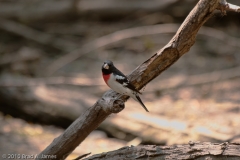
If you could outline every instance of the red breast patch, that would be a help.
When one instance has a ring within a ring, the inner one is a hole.
[[[110,77],[110,74],[104,75],[106,74],[103,74],[103,78],[106,84],[108,85],[108,81]]]

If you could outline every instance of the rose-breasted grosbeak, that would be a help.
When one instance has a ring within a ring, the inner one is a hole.
[[[138,101],[147,112],[149,112],[148,110],[141,100],[139,96],[139,94],[141,94],[129,81],[125,75],[121,72],[114,66],[112,61],[106,60],[108,61],[105,61],[102,67],[102,75],[105,82],[109,87],[118,93],[132,97],[134,100]]]

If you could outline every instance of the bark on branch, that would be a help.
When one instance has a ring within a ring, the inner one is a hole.
[[[220,10],[225,14],[226,14],[226,10],[230,11],[239,12],[240,12],[240,7],[236,5],[229,3],[225,0],[220,0],[219,7]]]
[[[240,151],[239,147],[240,145],[238,144],[221,143],[221,144],[205,142],[206,143],[193,142],[189,142],[189,144],[172,146],[158,146],[152,145],[146,146],[126,147],[113,151],[94,155],[85,159],[86,160],[111,160],[120,159],[129,160],[136,159],[140,160],[151,159],[165,160],[168,159],[170,160],[175,159],[181,159],[188,160],[192,159],[203,160],[215,160],[219,159],[224,160],[238,160],[240,156]],[[220,159],[219,156],[223,156]]]
[[[191,47],[194,43],[198,31],[205,22],[212,16],[214,11],[218,8],[219,4],[219,0],[200,0],[199,2],[190,13],[178,30],[174,37],[170,41],[168,44],[151,57],[142,64],[135,69],[129,76],[130,79],[137,89],[140,89],[146,85],[152,80],[156,77],[180,58],[184,54],[189,51]],[[108,91],[103,96],[95,105],[90,108],[82,115],[71,125],[66,129],[64,133],[54,140],[45,150],[41,152],[39,158],[42,155],[56,155],[58,159],[63,159],[69,155],[88,135],[91,131],[98,127],[99,124],[104,120],[112,113],[116,113],[122,110],[124,106],[122,102],[127,100],[129,98],[126,96],[120,96],[116,92]],[[111,107],[108,102],[113,102]]]

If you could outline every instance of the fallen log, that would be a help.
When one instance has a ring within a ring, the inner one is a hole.
[[[189,142],[189,144],[182,145],[168,146],[159,146],[153,145],[124,147],[117,150],[103,153],[94,155],[84,159],[85,160],[118,160],[122,159],[129,160],[136,159],[143,160],[147,159],[152,160],[158,159],[159,160],[173,159],[186,160],[190,160],[194,159],[201,160],[240,160],[240,143],[224,143],[218,144],[220,143],[200,142]]]

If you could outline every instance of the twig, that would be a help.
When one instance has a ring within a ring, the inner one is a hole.
[[[219,4],[219,8],[225,15],[227,10],[228,11],[240,12],[240,7],[236,5],[229,3],[225,0],[220,0]]]

